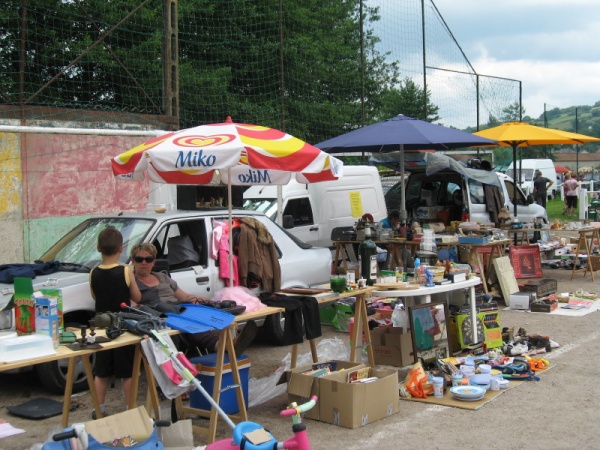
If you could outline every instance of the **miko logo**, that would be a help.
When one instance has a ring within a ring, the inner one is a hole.
[[[177,157],[175,165],[176,168],[192,167],[196,168],[201,167],[211,167],[215,165],[216,161],[216,155],[205,155],[202,149],[198,151],[180,151]]]
[[[268,170],[262,170],[264,171],[248,169],[248,174],[239,174],[238,177],[239,182],[243,184],[272,184],[272,182]]]

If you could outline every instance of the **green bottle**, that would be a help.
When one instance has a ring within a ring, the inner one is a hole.
[[[377,251],[376,246],[371,237],[371,228],[367,226],[364,231],[366,236],[359,246],[359,255],[361,262],[361,277],[366,279],[366,284],[370,286],[376,282],[378,270],[377,261]]]

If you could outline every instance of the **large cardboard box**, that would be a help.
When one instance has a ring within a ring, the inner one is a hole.
[[[411,332],[400,327],[381,327],[371,330],[371,337],[375,361],[376,364],[403,367],[414,363],[414,353]]]
[[[360,427],[397,413],[399,408],[398,373],[396,369],[383,368],[379,369],[369,368],[369,377],[376,377],[375,381],[364,383],[348,383],[348,371],[332,373],[319,379],[319,421],[353,429]]]
[[[93,421],[86,422],[85,425],[88,434],[92,436],[100,443],[106,443],[126,436],[130,436],[138,442],[144,442],[150,437],[154,430],[153,423],[144,407],[140,407]]]
[[[305,417],[314,420],[319,420],[319,406],[321,402],[319,381],[324,377],[317,377],[310,373],[327,366],[343,373],[350,369],[361,368],[365,365],[361,363],[336,360],[328,361],[318,362],[313,364],[292,369],[284,373],[278,384],[282,382],[287,382],[288,403],[295,402],[298,404],[306,403],[313,394],[319,397],[317,405],[305,413]]]

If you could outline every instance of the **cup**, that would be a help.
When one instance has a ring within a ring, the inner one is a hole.
[[[433,380],[434,397],[443,397],[444,379],[443,377],[433,377],[432,382]]]
[[[452,385],[453,387],[461,385],[463,376],[462,372],[459,371],[452,374]]]

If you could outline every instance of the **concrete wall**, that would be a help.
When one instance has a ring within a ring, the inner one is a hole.
[[[0,133],[0,264],[32,262],[77,223],[91,215],[128,211],[140,211],[145,208],[148,198],[148,183],[115,180],[112,174],[110,158],[145,141],[150,137],[130,136],[114,136],[20,133]]]

